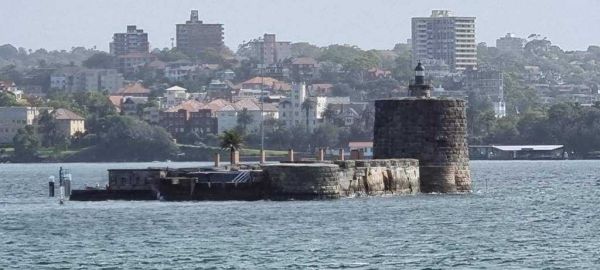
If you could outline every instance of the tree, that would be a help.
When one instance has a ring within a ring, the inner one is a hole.
[[[18,104],[17,100],[16,102],[16,97],[12,94],[8,92],[0,92],[0,107],[17,106]]]
[[[199,58],[202,61],[206,63],[215,64],[223,64],[224,62],[224,57],[222,53],[220,51],[213,48],[207,48],[200,53]]]
[[[136,119],[124,116],[108,116],[105,121],[105,127],[100,135],[100,141],[95,150],[95,154],[102,159],[109,160],[124,160],[145,161],[162,160],[167,159],[175,155],[178,150],[170,135],[162,127],[151,126],[147,123]]]
[[[304,57],[317,58],[319,57],[321,53],[321,49],[317,46],[310,44],[306,42],[300,42],[296,43],[292,43],[290,46],[290,50],[293,58],[294,57]]]
[[[398,55],[395,61],[395,67],[393,71],[394,77],[399,81],[404,83],[402,84],[407,84],[414,75],[414,68],[412,65],[412,52],[407,49],[398,50]]]
[[[354,91],[353,90],[347,83],[337,83],[339,84],[335,84],[332,89],[332,95],[334,96],[338,96],[343,97],[352,96]]]
[[[245,134],[247,131],[247,126],[253,122],[254,120],[252,116],[249,112],[247,108],[243,108],[242,111],[239,112],[237,119],[237,123],[241,128],[242,132]]]
[[[48,110],[42,110],[39,116],[38,123],[38,130],[41,136],[42,140],[42,146],[47,147],[51,147],[57,144],[62,142],[63,136],[59,132],[58,128],[58,124],[53,113],[48,112]]]
[[[335,44],[336,45],[331,45],[325,48],[322,52],[318,59],[320,61],[329,61],[344,65],[345,65],[359,56],[362,52],[362,50],[356,46],[341,45]]]
[[[314,147],[318,147],[325,148],[335,147],[339,145],[339,129],[332,125],[321,125],[315,129],[312,135],[312,142]]]
[[[380,60],[376,52],[372,50],[369,51],[361,52],[356,56],[344,65],[345,69],[350,72],[361,73],[371,68],[378,67],[380,63]]]
[[[14,154],[13,159],[17,162],[29,162],[37,160],[37,153],[39,146],[39,141],[36,134],[33,126],[28,125],[18,130],[17,133],[13,139],[14,150]]]
[[[5,44],[0,46],[0,58],[9,59],[13,59],[17,57],[18,56],[18,52],[17,48],[16,48],[10,44]]]
[[[329,104],[325,110],[323,111],[322,116],[326,122],[330,123],[334,123],[335,122],[335,118],[337,114],[336,110],[332,107],[332,104]]]
[[[24,79],[23,78],[24,76],[22,72],[18,70],[16,65],[12,64],[0,68],[0,79],[4,80],[8,80],[12,81],[18,85],[22,83],[23,83]]]
[[[239,150],[243,147],[244,139],[243,135],[233,130],[228,130],[230,131],[224,131],[223,135],[221,135],[220,140],[220,147],[224,150],[229,150],[230,152],[230,161],[232,165],[235,164],[234,155],[235,151]]]
[[[362,129],[372,134],[375,118],[375,109],[373,106],[369,105],[360,113],[360,122],[362,125]]]
[[[306,121],[306,129],[307,133],[309,133],[310,115],[311,110],[316,106],[316,104],[314,100],[310,98],[308,98],[301,104],[303,111],[304,109],[306,113],[305,117]]]
[[[179,60],[190,60],[190,57],[185,54],[176,48],[171,49],[165,48],[161,50],[155,49],[152,52],[153,55],[157,56],[158,60],[166,62],[171,62]]]
[[[248,131],[247,130],[247,126],[252,123],[253,123],[254,120],[252,115],[249,112],[247,108],[243,108],[242,111],[239,112],[237,119],[237,124],[241,126],[244,132]]]
[[[115,57],[109,54],[104,52],[94,54],[87,59],[82,62],[83,67],[98,69],[109,69],[114,67],[115,65],[115,61],[116,61]]]
[[[182,136],[181,141],[185,143],[194,145],[198,144],[202,141],[202,137],[198,132],[194,130],[191,130],[187,132]]]

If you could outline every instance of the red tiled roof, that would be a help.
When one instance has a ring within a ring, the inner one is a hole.
[[[55,119],[60,120],[84,120],[86,119],[69,110],[61,108],[54,110],[54,115]]]
[[[117,91],[117,93],[123,95],[142,94],[150,94],[151,91],[143,86],[143,85],[139,83],[134,83],[136,84],[131,84],[122,88]]]
[[[122,104],[122,102],[123,96],[117,95],[112,95],[108,97],[110,102],[119,110]]]
[[[276,79],[269,77],[255,77],[241,83],[242,84],[258,84],[271,85],[275,83],[279,83],[280,82]]]
[[[204,105],[203,103],[195,100],[187,100],[176,106],[170,108],[165,112],[176,112],[182,109],[183,109],[189,112],[196,112],[201,109]]]
[[[241,110],[246,109],[250,111],[260,110],[260,107],[254,100],[250,99],[243,99],[233,104],[235,109],[237,110]]]
[[[222,99],[215,99],[210,102],[205,104],[202,109],[209,109],[213,112],[217,111],[222,108],[230,104],[231,103],[227,101]]]

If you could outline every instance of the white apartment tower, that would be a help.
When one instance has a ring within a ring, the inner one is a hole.
[[[453,16],[451,12],[447,10],[433,10],[430,17],[418,17],[412,18],[412,32],[413,66],[419,61],[427,63],[440,63],[441,61],[450,68],[451,71],[461,71],[471,67],[476,70],[477,60],[475,33],[475,17],[459,17]]]

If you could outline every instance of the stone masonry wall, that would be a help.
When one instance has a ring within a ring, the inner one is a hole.
[[[277,200],[281,199],[285,200],[290,199],[324,199],[339,198],[340,194],[339,189],[339,178],[338,173],[339,167],[333,164],[315,163],[281,163],[283,164],[268,165],[264,166],[263,170],[268,183],[266,189],[269,198]]]
[[[344,196],[348,196],[356,194],[377,195],[386,194],[414,194],[420,192],[419,171],[419,165],[417,160],[413,159],[391,159],[387,160],[359,160],[335,161],[340,167],[340,191]]]
[[[467,137],[467,125],[465,105],[465,100],[449,99],[407,98],[405,99],[394,99],[376,100],[375,105],[374,150],[374,159],[405,158],[414,158],[419,160],[421,192],[463,192],[471,190]]]
[[[358,194],[370,195],[393,194],[412,194],[420,192],[419,172],[418,161],[414,159],[391,159],[389,160],[362,160],[336,161],[332,164],[320,163],[287,163],[268,165],[263,167],[267,184],[266,188],[271,199],[319,199],[336,198]]]

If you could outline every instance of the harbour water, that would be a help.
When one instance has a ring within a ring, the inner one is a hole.
[[[87,269],[91,268],[110,269],[329,269],[346,268],[369,269],[547,269],[561,268],[580,269],[600,269],[600,161],[472,161],[471,165],[474,189],[473,194],[459,195],[423,194],[414,196],[354,198],[328,201],[184,202],[68,202],[61,207],[56,198],[48,198],[47,181],[50,174],[56,175],[61,165],[71,169],[75,188],[106,183],[106,169],[157,166],[186,167],[200,165],[195,163],[4,164],[0,164],[0,269]]]

